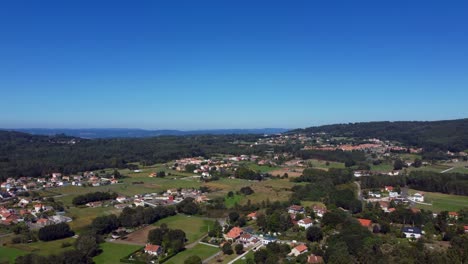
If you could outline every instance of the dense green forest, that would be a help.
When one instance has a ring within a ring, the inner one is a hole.
[[[375,138],[398,141],[408,145],[422,147],[428,150],[437,149],[456,151],[462,151],[468,149],[468,119],[441,121],[422,122],[414,121],[386,122],[369,122],[329,125],[314,127],[292,131],[295,132],[316,133],[323,132],[336,136],[341,136],[361,138]]]
[[[246,145],[232,144],[237,141],[244,141],[251,142],[257,139],[259,135],[210,135],[188,136],[166,136],[149,138],[105,139],[88,140],[60,135],[50,137],[34,135],[18,132],[0,131],[0,178],[24,176],[36,176],[45,175],[55,171],[59,171],[67,174],[113,167],[118,168],[123,168],[130,162],[140,162],[144,164],[160,163],[185,157],[200,156],[209,156],[216,153],[237,154],[263,153],[267,147],[263,146],[251,148]]]

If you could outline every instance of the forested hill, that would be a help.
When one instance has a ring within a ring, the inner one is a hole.
[[[61,135],[51,136],[30,135],[25,133],[0,130],[0,180],[7,177],[30,176],[38,176],[48,174],[55,171],[59,171],[67,174],[112,167],[125,168],[129,162],[141,162],[149,164],[164,162],[184,157],[199,156],[209,156],[216,153],[247,154],[253,151],[265,151],[260,148],[253,149],[243,145],[231,144],[237,140],[255,142],[259,135],[211,135],[189,136],[166,136],[147,138],[96,139],[90,140]]]
[[[432,149],[437,148],[445,150],[460,151],[468,149],[468,118],[466,119],[439,121],[425,121],[427,122],[415,121],[383,122],[370,122],[328,125],[308,128],[296,130],[292,132],[298,132],[315,133],[324,132],[336,136],[342,136],[362,138],[376,138],[388,140],[395,140],[409,145],[423,147],[427,149]]]

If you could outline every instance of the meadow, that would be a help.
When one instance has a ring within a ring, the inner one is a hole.
[[[0,263],[14,263],[14,260],[19,256],[25,255],[29,253],[28,252],[21,250],[13,248],[2,246],[0,244]]]
[[[425,203],[430,203],[433,205],[416,204],[416,207],[423,209],[430,210],[435,212],[446,211],[457,211],[464,208],[468,208],[468,196],[451,195],[433,192],[424,192],[425,199]],[[410,190],[408,193],[413,194],[421,191],[414,190]]]
[[[179,253],[178,254],[167,261],[166,264],[175,264],[184,263],[185,260],[189,257],[193,255],[197,255],[198,256],[203,260],[215,254],[221,250],[218,248],[205,245],[201,244],[198,244],[192,248],[186,250]]]
[[[119,244],[107,242],[100,244],[100,248],[101,248],[103,252],[99,255],[93,258],[94,262],[97,264],[111,264],[120,263],[120,259],[141,248],[141,246],[135,245]]]

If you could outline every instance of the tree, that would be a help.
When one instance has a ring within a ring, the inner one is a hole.
[[[404,165],[405,165],[403,161],[401,159],[397,159],[396,161],[395,159],[394,166],[394,170],[399,170],[403,169]]]
[[[233,254],[234,253],[232,249],[232,246],[230,242],[227,242],[222,246],[222,250],[224,254],[229,255]]]
[[[241,254],[243,253],[244,248],[242,244],[236,244],[235,246],[235,250],[236,254],[240,255]]]
[[[253,189],[247,186],[248,187],[243,187],[240,189],[240,193],[244,194],[245,195],[250,195],[254,193]]]
[[[202,264],[202,260],[199,256],[195,255],[193,255],[189,257],[184,261],[184,264]]]
[[[96,236],[92,234],[81,234],[77,239],[75,242],[75,248],[83,254],[88,257],[92,257],[96,256],[99,252],[99,248]]]
[[[235,212],[230,212],[229,215],[229,221],[232,225],[233,224],[238,220],[240,216],[239,213]]]
[[[422,166],[422,162],[421,159],[417,158],[416,158],[413,163],[413,166],[417,168],[421,167]]]
[[[309,241],[313,242],[317,242],[321,240],[323,238],[323,234],[320,228],[315,226],[310,226],[306,231],[306,237]]]

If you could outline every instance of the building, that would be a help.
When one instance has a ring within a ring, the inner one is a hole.
[[[247,218],[250,220],[257,220],[257,212],[253,212],[249,214],[248,213]]]
[[[415,227],[404,227],[402,230],[403,233],[405,234],[406,238],[413,238],[418,239],[422,236],[422,232],[419,228]]]
[[[416,202],[424,202],[424,194],[418,193],[416,193],[412,196],[408,197],[409,200]]]
[[[297,225],[306,229],[312,226],[313,224],[313,222],[311,218],[305,218],[300,220],[299,220],[297,224],[299,224]]]
[[[368,228],[372,227],[372,221],[368,219],[357,218],[359,219],[357,219],[361,225],[362,226]]]
[[[292,249],[290,255],[294,255],[296,257],[304,253],[308,252],[308,249],[306,245],[305,244],[301,244],[297,246]]]
[[[327,211],[326,207],[315,205],[313,208],[313,210],[316,216],[320,217],[321,219],[323,216]]]
[[[238,227],[234,227],[226,234],[224,234],[224,238],[227,240],[234,241],[236,240],[244,233],[242,229]]]
[[[301,206],[297,205],[293,205],[288,208],[288,213],[293,214],[304,214],[305,212],[304,208]]]
[[[162,247],[158,245],[146,244],[145,249],[144,247],[144,252],[150,255],[154,256],[158,256],[162,254]]]
[[[457,212],[449,212],[448,215],[450,219],[458,220],[458,216],[459,216]]]
[[[308,255],[307,263],[312,264],[319,264],[324,263],[323,258],[322,256],[319,256],[312,254],[309,257]]]

